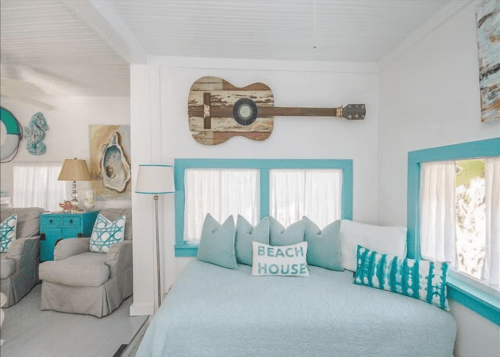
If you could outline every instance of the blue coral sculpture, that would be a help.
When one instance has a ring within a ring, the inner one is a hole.
[[[40,111],[32,116],[28,127],[24,127],[24,132],[23,136],[27,141],[26,147],[29,153],[33,155],[43,155],[46,151],[46,144],[42,142],[44,140],[46,133],[45,133],[49,128],[46,120],[44,116]]]

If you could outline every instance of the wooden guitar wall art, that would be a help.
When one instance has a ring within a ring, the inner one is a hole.
[[[189,126],[193,136],[198,142],[207,145],[216,145],[224,142],[234,136],[244,136],[254,140],[262,141],[268,138],[273,130],[274,116],[329,116],[354,120],[364,120],[367,107],[363,104],[350,104],[344,107],[330,108],[274,107],[273,93],[269,87],[262,83],[254,83],[242,88],[238,88],[221,78],[215,77],[201,77],[191,87],[188,102],[188,108]]]

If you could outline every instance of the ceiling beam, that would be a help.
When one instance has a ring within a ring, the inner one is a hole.
[[[130,64],[143,64],[147,63],[147,54],[142,45],[135,36],[120,18],[113,12],[112,5],[107,2],[101,0],[97,2],[90,0],[62,0],[63,3],[77,16],[83,21],[93,30],[125,61]]]

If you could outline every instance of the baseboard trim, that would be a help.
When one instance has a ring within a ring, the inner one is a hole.
[[[154,304],[141,304],[133,303],[130,307],[130,315],[133,316],[153,315],[154,313]]]

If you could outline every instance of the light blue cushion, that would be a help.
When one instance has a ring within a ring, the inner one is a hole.
[[[252,242],[254,241],[266,244],[269,244],[269,217],[264,217],[254,228],[243,216],[238,215],[236,227],[236,254],[238,263],[252,266],[253,253],[252,252]]]
[[[204,223],[197,256],[198,260],[213,264],[230,269],[237,269],[237,265],[235,251],[235,235],[236,231],[233,216],[228,217],[222,225],[209,214],[207,214]]]
[[[307,259],[308,264],[331,270],[339,271],[343,271],[341,255],[340,232],[341,221],[338,220],[328,225],[321,231],[317,225],[305,216],[302,219],[305,226],[305,240],[308,244]]]
[[[107,253],[112,246],[124,240],[124,232],[126,220],[125,216],[123,214],[114,221],[108,219],[102,215],[98,213],[93,229],[90,240],[90,251]]]
[[[450,312],[450,310],[447,298],[446,283],[447,274],[449,266],[446,262],[441,263],[423,260],[415,260],[387,254],[381,254],[358,245],[357,250],[357,268],[354,280],[354,284],[364,285],[397,293],[422,300]]]
[[[304,241],[304,231],[305,227],[302,221],[295,222],[285,229],[283,225],[274,218],[269,215],[270,227],[270,245],[275,246],[280,246],[291,245],[300,243]]]
[[[0,225],[0,252],[7,252],[11,243],[16,239],[17,215],[15,214],[9,217],[4,221]]]

